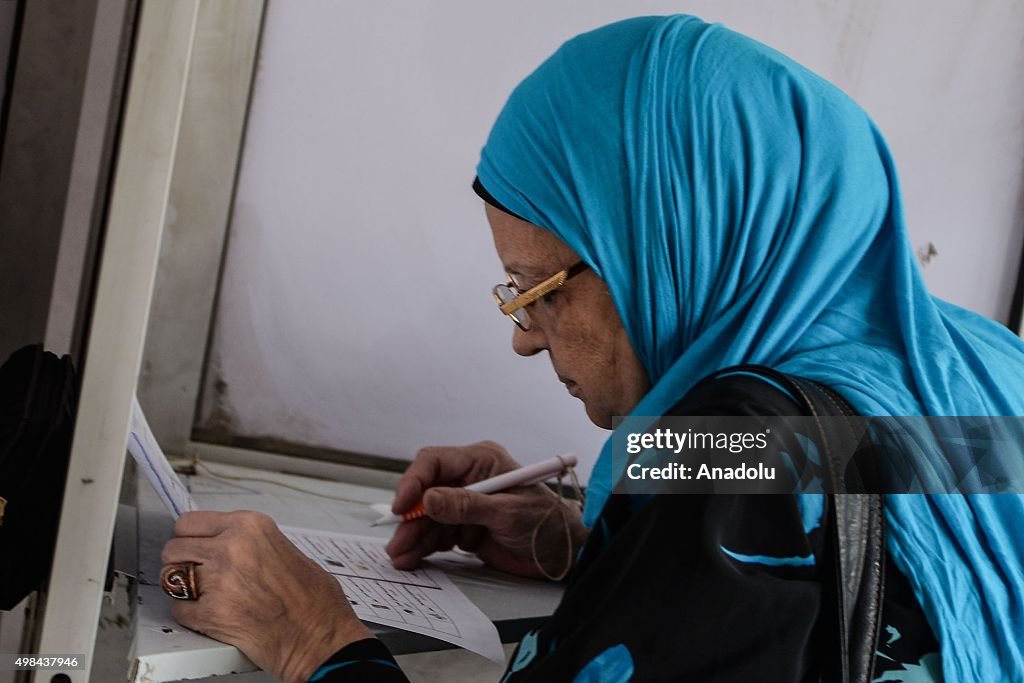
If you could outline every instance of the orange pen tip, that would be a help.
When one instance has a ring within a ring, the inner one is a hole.
[[[426,516],[425,508],[421,500],[410,510],[402,515],[403,521],[412,521]]]

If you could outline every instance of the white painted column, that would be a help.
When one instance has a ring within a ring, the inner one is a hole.
[[[86,354],[82,387],[52,576],[50,581],[41,638],[40,654],[84,654],[88,664],[92,657],[123,470],[132,399],[136,389],[181,116],[199,0],[146,0],[142,5],[114,183]],[[88,670],[35,671],[33,682],[49,681],[62,672],[74,683],[88,681]]]

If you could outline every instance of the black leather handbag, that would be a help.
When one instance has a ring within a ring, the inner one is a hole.
[[[52,561],[71,444],[78,389],[78,381],[69,355],[62,358],[43,350],[41,344],[18,349],[0,368],[0,609],[10,610],[47,579]]]
[[[871,468],[873,454],[865,451],[859,414],[835,391],[817,382],[789,375],[761,366],[742,366],[726,369],[712,376],[740,371],[766,378],[765,392],[774,392],[770,382],[782,386],[803,409],[805,415],[813,418],[819,431],[818,443],[823,447],[823,466],[828,480],[825,487],[829,492],[829,531],[825,552],[824,575],[834,578],[823,582],[823,608],[818,629],[822,658],[822,681],[844,683],[868,683],[872,678],[872,669],[878,645],[885,576],[884,512],[882,495],[876,478]]]

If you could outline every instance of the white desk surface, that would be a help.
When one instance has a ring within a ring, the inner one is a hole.
[[[151,683],[251,671],[256,667],[235,648],[187,630],[176,623],[170,613],[171,600],[159,589],[160,553],[164,542],[172,536],[173,520],[146,480],[140,478],[138,485],[138,601],[131,681]],[[334,500],[296,491],[272,483],[252,481],[229,481],[204,475],[183,477],[201,509],[226,511],[248,509],[264,512],[283,525],[388,538],[394,527],[369,527],[377,515],[367,504],[391,501],[392,491],[221,464],[209,465],[219,474],[267,479],[346,500]],[[563,587],[553,583],[519,578],[483,567],[479,562],[456,553],[442,553],[431,558],[496,625],[503,642],[517,642],[526,631],[537,627],[556,609]],[[450,644],[422,635],[369,624],[395,655],[452,648]]]

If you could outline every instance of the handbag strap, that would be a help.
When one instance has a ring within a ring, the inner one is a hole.
[[[842,458],[844,453],[853,453],[863,431],[858,429],[860,416],[836,391],[815,381],[785,374],[764,366],[746,365],[721,370],[712,377],[740,372],[760,377],[785,390],[817,427],[827,481],[829,526],[821,570],[823,595],[819,632],[822,648],[822,680],[843,683],[868,683],[871,679],[881,623],[885,557],[883,500],[881,494],[864,492],[874,487],[875,478],[870,467],[872,457],[857,459],[856,468]]]

